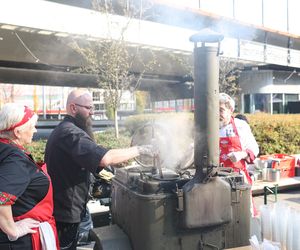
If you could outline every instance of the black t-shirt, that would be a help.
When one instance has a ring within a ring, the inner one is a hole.
[[[48,139],[45,154],[45,161],[47,164],[48,172],[52,180],[54,196],[54,216],[56,221],[70,223],[79,223],[81,220],[80,216],[83,211],[88,198],[89,178],[90,173],[96,173],[99,167],[99,163],[108,150],[97,145],[89,136],[85,131],[75,125],[75,119],[70,116],[66,116],[64,120],[56,127]]]
[[[31,158],[20,149],[10,144],[0,143],[0,198],[0,205],[4,205],[8,204],[12,205],[12,212],[14,217],[16,217],[24,214],[30,210],[47,195],[49,184],[49,179],[37,166]]]
[[[49,178],[39,169],[30,156],[25,154],[22,150],[12,145],[0,142],[0,205],[12,205],[12,213],[14,217],[22,215],[29,211],[46,196],[49,188]],[[0,230],[0,242],[7,241],[6,235]]]

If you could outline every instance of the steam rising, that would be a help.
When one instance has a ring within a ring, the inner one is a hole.
[[[209,28],[226,36],[239,39],[241,38],[246,40],[251,41],[255,39],[257,35],[255,29],[251,28],[250,29],[251,25],[244,25],[245,20],[240,20],[243,22],[236,21],[233,16],[226,15],[223,8],[220,15],[218,10],[219,4],[210,3],[210,1],[207,1],[201,4],[201,8],[198,6],[191,6],[191,4],[185,3],[181,5],[192,7],[195,11],[200,9],[202,14],[196,14],[196,12],[188,11],[184,11],[184,7],[179,8],[177,7],[172,8],[171,4],[166,7],[161,7],[159,10],[159,14],[155,18],[156,22],[164,23],[170,25],[177,26],[198,31],[205,28]],[[247,23],[252,23],[256,21],[256,19],[252,19]],[[239,6],[235,6],[235,8],[239,8]],[[239,14],[240,9],[237,9]],[[243,14],[242,19],[245,18]],[[203,6],[206,4],[208,6]]]
[[[164,134],[158,136],[157,140],[159,144],[158,144],[160,159],[162,166],[167,168],[172,169],[179,167],[184,163],[183,161],[187,153],[192,155],[192,152],[188,152],[191,144],[192,144],[193,140],[192,138],[193,124],[192,120],[186,119],[182,116],[173,116],[175,117],[170,117],[159,120],[157,123],[161,127],[162,127],[165,132]]]
[[[149,124],[142,128],[137,131],[134,137],[135,142],[134,143],[135,145],[140,144],[153,144],[158,151],[158,155],[157,164],[161,167],[175,170],[183,167],[188,163],[193,162],[193,134],[194,136],[193,127],[193,121],[192,117],[185,114],[177,114],[169,116],[171,115],[162,116],[151,124]],[[145,165],[152,166],[153,164],[153,159],[145,159],[145,158],[141,161],[148,164]]]

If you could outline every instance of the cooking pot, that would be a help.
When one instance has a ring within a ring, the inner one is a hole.
[[[262,171],[257,171],[253,172],[253,177],[252,177],[254,181],[261,180],[262,178]]]
[[[179,179],[179,174],[175,173],[165,173],[165,171],[161,177],[159,174],[156,174],[151,177],[156,180],[163,180],[167,181]]]
[[[266,168],[266,181],[274,182],[278,182],[280,179],[280,170],[278,169]]]

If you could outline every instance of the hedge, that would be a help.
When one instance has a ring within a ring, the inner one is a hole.
[[[95,139],[98,144],[103,146],[106,148],[117,148],[126,147],[130,146],[131,138],[128,132],[123,130],[120,130],[120,135],[118,140],[114,135],[114,131],[110,129],[109,129],[103,132],[99,132],[95,133]],[[44,140],[36,140],[38,141],[33,141],[31,144],[26,146],[26,149],[30,152],[31,152],[34,158],[37,162],[42,162],[44,161],[44,157],[46,142],[48,141]]]
[[[274,115],[262,113],[256,113],[258,114],[246,115],[249,121],[250,126],[260,148],[260,155],[279,153],[286,154],[300,154],[300,114],[290,114]],[[183,119],[190,120],[190,122],[193,122],[193,113],[162,113],[158,115],[143,115],[130,117],[126,120],[125,125],[130,132],[131,133],[145,122],[149,122],[155,120],[160,120],[169,119],[173,117],[178,117],[182,120]]]
[[[300,115],[294,115],[290,114],[286,115],[254,114],[252,115],[246,115],[249,121],[254,135],[260,147],[260,155],[277,153],[288,154],[300,154]],[[115,148],[126,147],[130,145],[131,137],[135,130],[146,123],[158,120],[163,122],[167,120],[171,121],[174,125],[178,125],[180,123],[193,123],[193,113],[161,113],[159,114],[138,115],[136,116],[128,117],[125,122],[125,129],[120,131],[120,135],[119,139],[115,139],[113,130],[109,130],[95,134],[95,138],[97,143],[107,148]],[[26,147],[33,155],[37,161],[42,161],[44,157],[44,153],[46,141],[44,140],[34,141],[30,146]],[[181,133],[185,133],[183,128]]]
[[[261,114],[255,114],[253,115],[247,115],[253,133],[260,147],[260,154],[271,154],[275,153],[290,154],[300,154],[300,115],[298,114],[279,115]]]

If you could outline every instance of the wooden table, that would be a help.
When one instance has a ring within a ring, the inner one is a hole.
[[[299,188],[300,186],[300,177],[292,177],[288,178],[283,178],[281,179],[277,182],[271,182],[259,181],[255,181],[252,186],[252,194],[255,195],[259,195],[264,193],[264,188],[265,186],[272,187],[276,184],[278,185],[278,191],[281,191],[290,189],[295,188]]]

